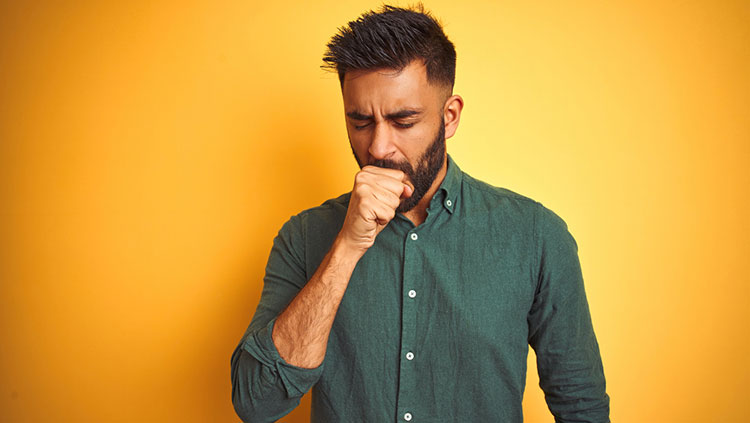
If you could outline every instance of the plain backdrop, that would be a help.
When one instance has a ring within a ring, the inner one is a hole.
[[[326,43],[339,27],[380,3],[363,1],[122,1],[0,1],[0,422],[237,422],[230,400],[230,358],[259,300],[265,264],[274,234],[290,216],[349,190],[357,169],[346,138],[338,79],[319,68]],[[456,136],[448,140],[448,151],[466,173],[538,200],[560,215],[577,241],[595,330],[600,344],[614,422],[742,422],[749,413],[748,299],[750,112],[750,4],[746,1],[467,1],[427,1],[459,52],[455,90],[466,104]],[[524,409],[528,423],[550,422],[531,352]],[[285,422],[307,422],[310,402],[307,398]]]

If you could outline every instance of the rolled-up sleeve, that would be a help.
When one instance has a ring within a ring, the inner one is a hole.
[[[299,404],[301,398],[318,380],[322,374],[323,364],[313,369],[301,368],[287,363],[279,354],[273,342],[271,335],[276,318],[296,295],[307,281],[304,264],[304,239],[299,216],[295,216],[284,225],[275,239],[268,261],[260,302],[249,326],[231,357],[232,400],[236,413],[245,422],[274,422],[287,414]]]
[[[576,242],[562,219],[547,208],[539,206],[535,220],[535,235],[537,243],[538,284],[533,304],[528,316],[529,332],[529,343],[535,351],[541,387],[550,410],[558,423],[609,423],[609,401],[598,343],[594,332],[584,286]]]

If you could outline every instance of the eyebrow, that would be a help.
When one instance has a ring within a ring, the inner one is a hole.
[[[391,120],[399,119],[408,117],[420,114],[422,110],[412,109],[404,109],[385,115],[386,119]],[[352,119],[362,121],[369,120],[373,120],[373,115],[366,115],[357,111],[353,111],[345,114]]]

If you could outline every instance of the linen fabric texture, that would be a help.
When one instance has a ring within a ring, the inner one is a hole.
[[[276,318],[316,271],[344,222],[350,194],[346,194],[291,217],[277,234],[267,264],[261,299],[250,324],[231,357],[232,400],[237,413],[245,422],[275,422],[297,406],[303,394],[312,389],[311,422],[523,422],[522,399],[525,387],[529,344],[536,352],[540,386],[556,422],[609,423],[609,397],[606,391],[603,367],[585,292],[576,243],[562,218],[538,202],[509,190],[488,185],[462,172],[449,155],[447,175],[429,204],[427,220],[417,227],[400,213],[396,215],[357,264],[335,317],[323,363],[315,369],[299,368],[282,360],[270,336]]]

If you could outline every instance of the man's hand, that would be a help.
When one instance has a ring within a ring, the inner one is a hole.
[[[376,237],[395,215],[395,211],[403,198],[409,198],[413,193],[413,188],[405,173],[399,170],[383,168],[372,166],[364,166],[356,176],[346,216],[338,238],[348,246],[362,254],[373,245]]]
[[[276,320],[273,328],[272,339],[281,357],[292,365],[305,368],[315,368],[321,364],[325,356],[327,342],[335,315],[354,269],[361,256],[373,245],[375,238],[394,216],[402,198],[409,198],[413,193],[413,188],[403,171],[370,166],[365,166],[356,176],[345,220],[339,234],[313,276]]]

